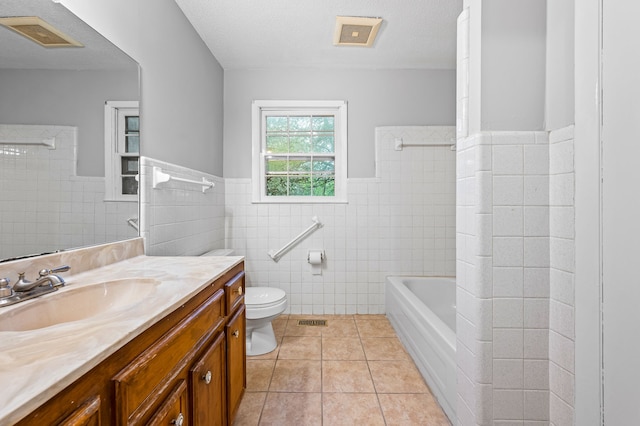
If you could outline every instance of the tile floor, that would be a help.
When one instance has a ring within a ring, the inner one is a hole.
[[[410,357],[406,352],[386,317],[382,315],[351,315],[319,316],[283,315],[274,321],[274,330],[280,346],[271,353],[247,359],[247,388],[234,424],[235,426],[256,425],[300,426],[315,425],[333,426],[338,425],[430,425],[437,426],[450,424]],[[328,319],[328,327],[298,326],[297,319]]]

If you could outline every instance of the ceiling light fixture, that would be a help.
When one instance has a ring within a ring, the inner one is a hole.
[[[8,17],[0,18],[0,24],[37,43],[44,47],[83,47],[83,45],[38,17],[31,16],[29,17]]]
[[[380,26],[383,20],[381,18],[363,17],[336,16],[336,25],[334,35],[334,45],[339,46],[354,46],[371,47],[373,44]]]

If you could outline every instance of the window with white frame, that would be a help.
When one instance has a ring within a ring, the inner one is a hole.
[[[140,132],[139,127],[139,105],[137,101],[110,101],[105,103],[105,176],[106,188],[105,199],[113,201],[137,201],[138,197],[139,151]]]
[[[346,202],[347,154],[347,104],[343,101],[253,101],[253,202],[303,203],[316,202]]]

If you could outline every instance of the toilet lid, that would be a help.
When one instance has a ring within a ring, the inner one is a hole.
[[[280,303],[286,296],[286,293],[282,289],[267,287],[245,287],[245,305],[266,307],[272,305]]]

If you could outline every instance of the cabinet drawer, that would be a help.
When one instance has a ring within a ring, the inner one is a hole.
[[[230,321],[226,327],[227,339],[227,387],[228,409],[228,416],[230,423],[232,423],[242,398],[246,385],[246,337],[245,333],[246,329],[245,306],[243,305]]]
[[[220,289],[174,327],[142,353],[111,379],[115,386],[116,424],[135,424],[147,417],[147,412],[158,405],[158,400],[164,397],[174,383],[175,378],[184,366],[199,342],[203,339],[212,336],[224,321],[224,316],[222,298],[224,291]]]
[[[230,280],[225,284],[226,310],[226,314],[227,316],[233,313],[242,302],[245,289],[245,275],[243,271],[236,275]]]

